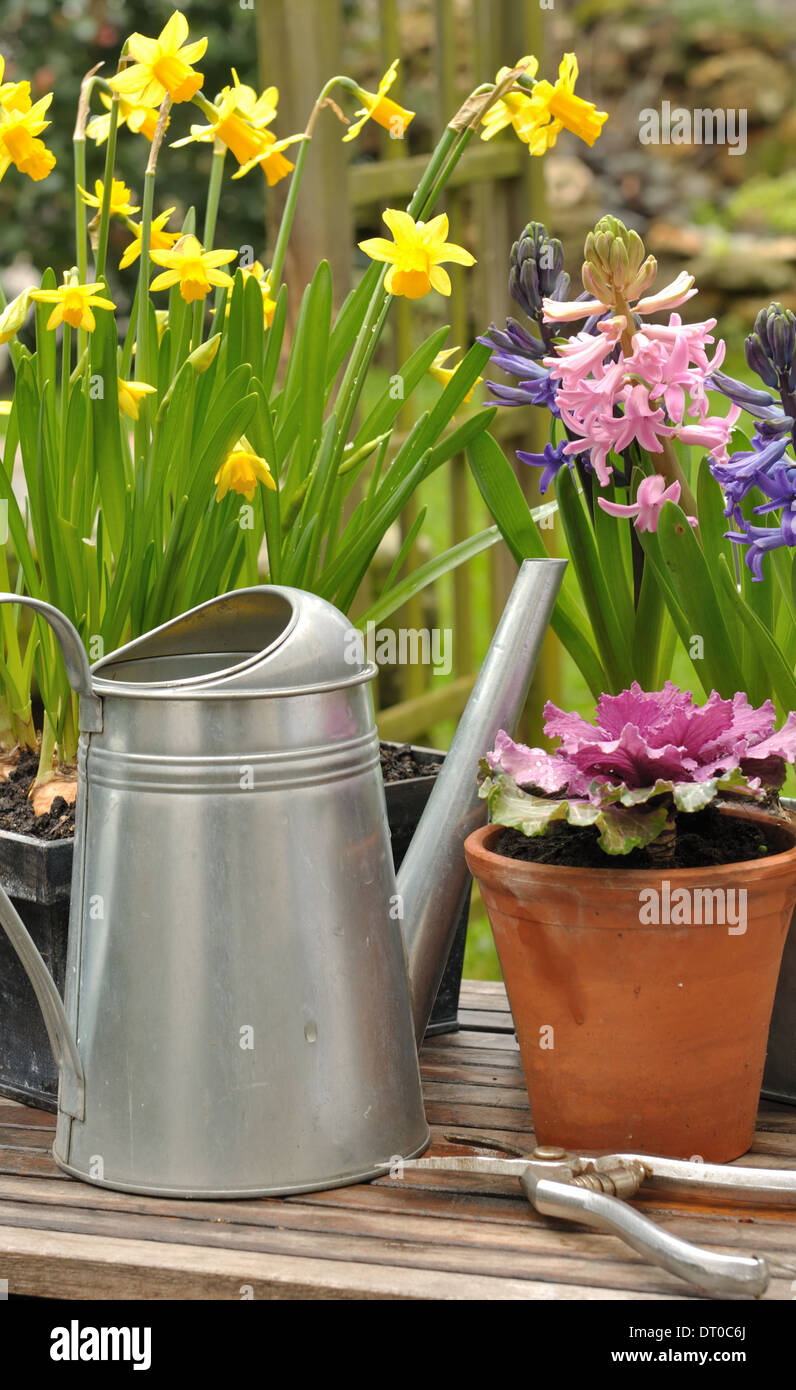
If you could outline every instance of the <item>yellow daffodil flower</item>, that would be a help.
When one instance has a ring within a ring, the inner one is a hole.
[[[382,217],[394,238],[393,242],[377,237],[359,243],[361,249],[374,260],[391,263],[384,282],[387,292],[412,299],[424,297],[433,289],[444,295],[451,295],[451,284],[449,276],[440,263],[446,261],[468,266],[475,263],[475,259],[466,249],[446,241],[449,225],[447,214],[441,214],[427,223],[417,222],[405,211],[386,209]]]
[[[145,106],[159,105],[167,93],[174,103],[189,101],[203,85],[204,76],[195,71],[192,65],[204,55],[207,45],[206,37],[186,45],[189,30],[187,21],[181,11],[175,11],[156,40],[137,33],[131,34],[128,44],[128,52],[135,62],[110,79],[110,86],[121,95]]]
[[[118,381],[118,400],[120,413],[125,415],[134,420],[138,420],[140,403],[145,396],[156,392],[156,387],[146,383],[134,381],[125,381],[119,376]]]
[[[404,108],[386,95],[396,78],[400,60],[396,59],[381,79],[376,94],[358,86],[356,92],[364,107],[355,113],[359,119],[349,127],[343,138],[344,142],[354,140],[368,120],[374,120],[395,138],[403,138],[407,127],[415,117],[415,113]]]
[[[246,175],[255,165],[259,165],[265,175],[269,187],[273,186],[293,170],[294,166],[282,153],[288,147],[307,138],[303,133],[278,140],[270,132],[266,131],[261,134],[262,143],[259,152],[240,167],[232,177],[238,179]]]
[[[29,81],[2,83],[5,70],[5,59],[0,53],[0,107],[6,113],[23,113],[30,110],[31,105]]]
[[[531,95],[517,90],[510,90],[489,108],[482,122],[481,137],[484,141],[490,139],[511,124],[522,140],[525,130],[535,126],[536,114]],[[534,79],[538,70],[538,61],[534,55],[525,55],[514,67],[524,67],[526,76]],[[500,84],[508,75],[511,69],[503,66],[496,75],[495,84]]]
[[[271,288],[269,274],[265,269],[260,261],[256,261],[249,267],[241,267],[241,272],[245,281],[253,277],[261,290],[263,301],[264,327],[270,328],[276,308],[276,302],[271,296]],[[227,316],[229,314],[230,306],[228,301],[226,311]]]
[[[55,305],[46,325],[47,329],[52,330],[63,322],[74,328],[82,328],[89,332],[94,332],[97,323],[91,308],[114,310],[116,306],[113,302],[96,292],[105,288],[101,282],[81,285],[68,283],[56,289],[48,290],[40,289],[29,292],[32,300]]]
[[[428,370],[432,377],[446,387],[456,374],[459,367],[449,368],[444,365],[452,355],[460,351],[458,347],[440,351],[433,360]],[[482,382],[483,378],[478,377],[463,400],[464,405],[471,401],[476,386]]]
[[[110,201],[110,216],[129,216],[141,209],[131,204],[132,195],[130,189],[124,184],[123,180],[112,179]],[[104,196],[104,186],[102,180],[96,179],[95,184],[95,195],[90,194],[78,185],[80,194],[85,205],[100,210]]]
[[[192,142],[211,142],[218,139],[230,150],[240,165],[246,165],[246,171],[271,151],[277,137],[267,128],[276,117],[279,93],[277,87],[270,87],[258,96],[254,88],[240,83],[236,70],[232,69],[234,85],[225,87],[215,100],[216,119],[205,125],[192,125],[190,135],[172,143],[174,147],[180,147]],[[298,135],[278,144],[280,150],[304,137]],[[283,177],[293,166],[283,159],[284,170],[278,177]]]
[[[30,289],[26,289],[7,305],[0,315],[0,344],[4,344],[10,341],[23,325],[29,309],[31,294]]]
[[[593,103],[587,102],[573,94],[578,72],[577,57],[572,53],[566,53],[559,66],[559,76],[554,86],[545,80],[536,81],[530,93],[510,91],[488,111],[483,122],[482,139],[488,140],[510,123],[521,140],[528,145],[531,155],[542,155],[555,144],[559,132],[565,127],[591,146],[599,136],[609,113],[597,111]],[[533,78],[538,68],[536,58],[522,58],[517,66],[525,65],[526,75]],[[497,75],[497,83],[505,78],[510,70],[504,67]]]
[[[157,124],[159,111],[157,106],[147,105],[120,97],[118,106],[117,127],[127,126],[133,133],[142,133],[151,143]],[[92,117],[87,126],[86,133],[99,147],[108,139],[110,124],[110,114],[100,114]],[[100,92],[100,98],[109,113],[113,100],[105,93]],[[167,117],[166,126],[170,123]]]
[[[538,112],[539,138],[544,141],[544,149],[552,147],[562,127],[570,131],[590,146],[594,145],[608,116],[607,112],[597,111],[593,103],[584,100],[573,93],[578,73],[578,65],[575,53],[565,53],[559,66],[559,76],[554,86],[543,80],[535,85],[531,99]]]
[[[244,435],[228,455],[216,474],[213,482],[217,485],[216,500],[220,502],[230,490],[246,497],[247,501],[252,501],[258,480],[271,490],[276,490],[276,484],[265,460],[255,453]]]
[[[217,268],[233,259],[238,253],[234,250],[216,250],[208,252],[203,251],[201,244],[193,234],[181,236],[172,249],[151,252],[151,259],[157,265],[166,267],[165,271],[154,279],[150,287],[153,292],[179,284],[181,297],[187,302],[206,298],[212,285],[229,288],[233,283],[232,277]]]
[[[55,165],[55,157],[46,147],[43,141],[37,138],[50,122],[43,117],[52,100],[52,94],[48,94],[35,104],[24,110],[4,110],[0,119],[0,180],[12,162],[20,172],[26,174],[35,182],[47,177]]]
[[[150,227],[150,252],[171,249],[180,238],[180,232],[169,232],[164,230],[165,224],[176,209],[172,206],[152,220]],[[129,244],[124,252],[119,264],[119,269],[125,269],[139,257],[141,252],[142,224],[133,224],[129,227],[133,232],[133,239]]]

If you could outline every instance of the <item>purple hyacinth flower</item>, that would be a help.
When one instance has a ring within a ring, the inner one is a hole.
[[[764,514],[783,508],[796,512],[796,468],[783,462],[776,465],[764,476],[760,477],[758,485],[770,500],[753,508],[755,514]]]
[[[756,419],[762,422],[762,427],[770,437],[784,433],[790,434],[794,428],[795,420],[785,413],[769,392],[759,390],[735,379],[718,370],[712,373],[706,384],[719,390],[730,400]]]
[[[779,527],[761,527],[745,522],[743,531],[725,533],[728,539],[748,547],[744,560],[756,581],[763,581],[762,561],[765,555],[774,549],[784,546],[792,547],[796,546],[796,511],[784,511]]]
[[[551,482],[555,478],[562,466],[566,465],[572,468],[574,461],[572,455],[566,455],[565,450],[567,441],[565,440],[555,446],[550,443],[546,444],[542,453],[536,453],[525,451],[517,451],[517,457],[521,462],[543,469],[540,481],[540,494],[544,495]]]

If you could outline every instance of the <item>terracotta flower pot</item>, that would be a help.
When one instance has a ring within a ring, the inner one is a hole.
[[[796,829],[755,811],[723,812],[765,822],[767,838],[777,852],[762,860],[694,870],[646,871],[568,868],[514,860],[491,852],[502,826],[486,825],[465,841],[466,857],[489,913],[516,1027],[538,1143],[575,1149],[646,1152],[722,1163],[746,1153],[752,1142],[773,1001],[782,952],[796,895]],[[720,897],[696,896],[699,889],[719,890]],[[739,909],[745,900],[745,931]]]

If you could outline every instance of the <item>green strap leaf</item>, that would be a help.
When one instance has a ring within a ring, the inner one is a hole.
[[[660,515],[657,532],[662,560],[671,578],[673,589],[691,627],[690,637],[701,637],[704,645],[704,665],[708,679],[725,699],[746,688],[743,672],[737,658],[741,628],[736,624],[729,630],[715,591],[712,574],[700,545],[682,509],[670,501],[665,503]]]

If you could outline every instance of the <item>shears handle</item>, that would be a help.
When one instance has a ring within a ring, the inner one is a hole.
[[[765,1259],[755,1256],[730,1256],[706,1250],[665,1231],[636,1209],[624,1201],[606,1194],[545,1178],[537,1179],[530,1169],[520,1176],[520,1185],[534,1209],[543,1215],[578,1221],[596,1229],[618,1236],[645,1258],[687,1281],[706,1295],[716,1298],[731,1296],[760,1297],[768,1286],[770,1275]]]

